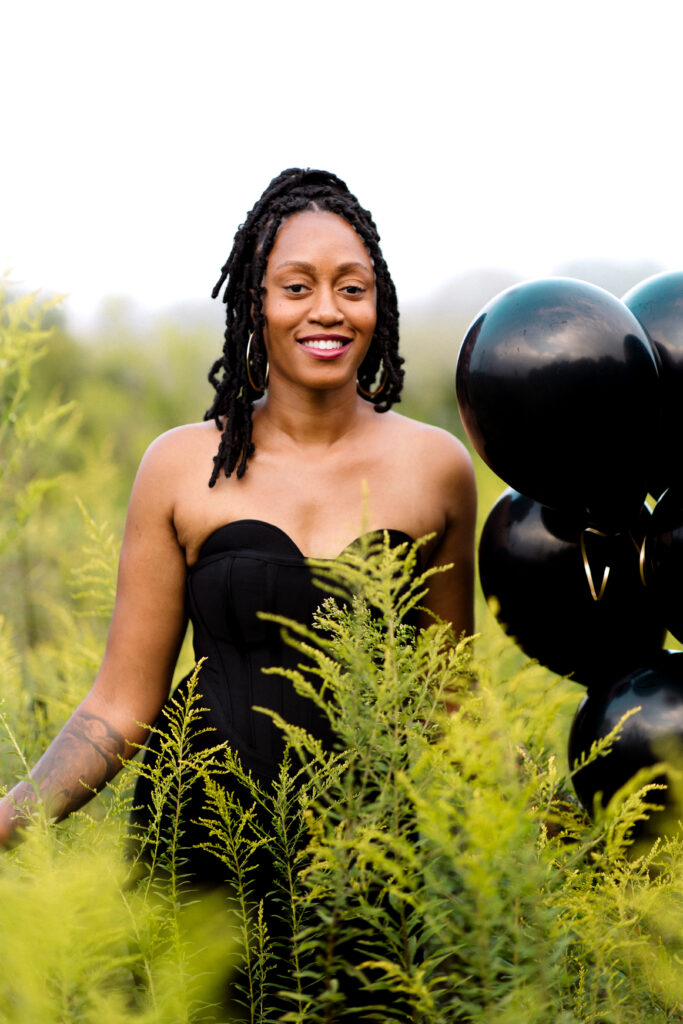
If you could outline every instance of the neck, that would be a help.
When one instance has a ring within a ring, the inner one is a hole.
[[[254,407],[254,422],[255,442],[258,446],[258,435],[267,433],[271,438],[277,434],[301,446],[312,448],[327,448],[352,433],[374,410],[356,392],[355,383],[343,388],[326,391],[314,391],[296,388],[286,383],[277,382]]]

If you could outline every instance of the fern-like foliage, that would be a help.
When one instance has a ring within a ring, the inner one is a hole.
[[[426,579],[417,572],[419,547],[390,548],[388,538],[314,567],[325,590],[337,596],[323,601],[313,629],[278,620],[301,655],[301,668],[286,673],[293,686],[327,712],[337,740],[333,751],[273,714],[292,751],[272,792],[252,784],[250,806],[238,805],[216,787],[208,793],[223,824],[214,831],[213,851],[239,873],[241,855],[244,881],[235,909],[242,922],[246,966],[241,988],[244,1021],[413,1020],[423,1022],[557,1021],[681,1019],[679,990],[671,984],[679,954],[673,921],[679,918],[681,846],[676,835],[646,854],[632,851],[632,827],[653,806],[651,778],[613,802],[599,821],[589,822],[571,794],[568,771],[560,772],[555,755],[520,746],[528,719],[544,712],[519,693],[519,679],[490,681],[486,671],[478,671],[470,640],[459,639],[440,621],[417,633],[406,621],[423,598]],[[251,894],[247,880],[251,862],[265,853],[272,868],[269,890]],[[665,923],[646,913],[666,891],[673,898]],[[232,757],[227,770],[248,790],[250,781]],[[589,756],[600,757],[607,745],[602,743]]]
[[[24,844],[0,856],[0,1017],[9,1024],[187,1024],[413,1020],[425,1024],[548,1024],[680,1024],[683,1020],[683,845],[675,811],[659,841],[633,838],[660,798],[658,765],[641,773],[590,820],[574,799],[565,752],[566,733],[581,690],[538,666],[525,664],[499,632],[486,630],[473,647],[437,620],[420,633],[413,624],[426,589],[418,545],[394,549],[382,538],[347,551],[338,562],[312,565],[321,583],[321,608],[314,628],[279,622],[300,653],[300,668],[287,676],[328,715],[336,740],[332,749],[276,717],[289,746],[275,782],[258,782],[202,727],[200,685],[186,686],[169,704],[165,727],[152,735],[159,756],[131,766],[93,804],[56,828],[38,817]],[[53,342],[34,298],[0,301],[0,663],[3,724],[0,763],[4,787],[27,769],[89,686],[104,643],[98,620],[81,616],[83,600],[104,614],[112,599],[114,544],[95,518],[86,522],[85,565],[73,576],[85,532],[64,482],[78,464],[89,510],[108,497],[112,478],[106,432],[130,423],[128,396],[114,394],[116,373],[99,385],[86,374],[89,399],[100,414],[94,446],[50,385],[33,386]],[[226,883],[207,895],[188,874],[188,846],[199,818],[205,823],[201,850]],[[130,851],[131,782],[140,779],[149,787],[152,813]],[[598,765],[613,736],[588,753]],[[102,518],[115,523],[122,510],[111,507]],[[112,409],[122,414],[112,429]]]

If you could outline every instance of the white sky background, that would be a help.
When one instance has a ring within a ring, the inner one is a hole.
[[[186,300],[208,298],[237,226],[270,179],[286,165],[324,167],[341,175],[375,216],[402,304],[426,296],[455,275],[479,267],[501,268],[526,276],[543,276],[576,257],[658,261],[664,268],[683,269],[683,223],[681,143],[683,64],[677,2],[485,0],[462,2],[383,0],[260,0],[116,0],[0,0],[1,179],[0,268],[21,284],[69,294],[68,312],[86,319],[106,295],[127,295],[141,308],[154,310]]]

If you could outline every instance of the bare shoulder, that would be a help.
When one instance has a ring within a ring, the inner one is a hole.
[[[396,415],[388,424],[393,452],[399,453],[401,481],[412,481],[406,492],[412,497],[407,508],[414,524],[412,536],[431,537],[424,551],[427,567],[449,567],[431,578],[425,605],[439,617],[451,623],[457,635],[473,632],[474,544],[477,499],[474,469],[470,455],[464,444],[446,430]]]
[[[181,425],[171,429],[158,436],[148,447],[140,464],[148,473],[169,468],[178,463],[183,463],[188,457],[202,453],[210,447],[217,448],[220,435],[213,421]]]
[[[136,477],[135,489],[153,486],[158,494],[170,493],[193,485],[195,476],[201,472],[207,481],[212,469],[212,458],[218,448],[219,436],[214,423],[210,421],[179,426],[165,432],[152,441],[142,457]]]
[[[439,480],[444,484],[450,482],[462,486],[463,484],[474,485],[474,471],[471,457],[465,445],[456,437],[445,429],[417,421],[396,413],[390,412],[385,416],[391,417],[389,424],[395,441],[417,470]]]

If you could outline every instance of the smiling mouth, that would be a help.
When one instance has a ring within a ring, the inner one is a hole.
[[[302,347],[319,351],[331,351],[344,348],[351,344],[351,339],[339,336],[326,337],[311,337],[302,339],[298,342]]]

